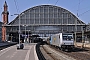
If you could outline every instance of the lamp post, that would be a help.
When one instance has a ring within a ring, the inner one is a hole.
[[[30,29],[28,32],[28,41],[30,44],[29,35]]]
[[[26,27],[29,25],[23,25],[25,28],[25,35],[24,42],[26,42]]]
[[[19,15],[19,49],[20,47],[20,13]]]
[[[75,35],[75,46],[77,46],[76,42],[77,38],[77,34],[76,36],[77,32],[77,19],[75,19],[75,33],[74,31]]]
[[[19,49],[20,47],[20,36],[21,30],[20,32],[20,27],[21,23],[20,25],[21,20],[20,22],[20,16],[24,14],[24,13],[20,14],[15,14],[13,15],[18,15],[19,17],[19,32],[18,30],[19,36]],[[12,14],[11,16],[13,16]]]
[[[84,38],[84,32],[86,28],[84,25],[82,28],[82,48],[84,48],[85,38],[84,40],[85,36]]]
[[[19,32],[18,30],[19,36],[19,49],[20,47],[20,14],[15,14],[13,15],[18,15],[19,17]],[[11,16],[13,16],[12,14]]]
[[[20,44],[20,38],[21,31],[20,27],[21,23],[20,22],[21,22],[20,18],[21,20],[20,16],[21,16],[25,13],[20,13],[22,14],[15,14],[13,15],[18,15],[19,19],[19,31],[18,30],[19,36],[19,43],[17,47],[17,49],[21,49],[22,48],[23,49],[23,45],[24,44]],[[22,45],[22,47],[20,46],[21,45]],[[13,16],[12,14],[11,16]]]
[[[19,35],[19,49],[20,47],[20,14],[15,14],[13,15],[18,15],[19,17],[19,33],[18,31]]]
[[[13,38],[12,33],[10,37],[11,37],[11,43],[12,41],[12,36]]]
[[[25,43],[26,41],[26,24],[25,26]]]

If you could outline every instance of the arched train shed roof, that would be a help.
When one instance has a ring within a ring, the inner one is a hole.
[[[52,20],[53,16],[52,16],[52,13],[55,13],[53,14],[55,16],[56,15],[56,18],[55,19],[57,19],[55,20],[56,21],[56,20],[63,20],[64,23],[64,20],[66,18],[62,17],[62,14],[64,14],[63,16],[65,15],[65,16],[67,16],[67,18],[69,22],[69,19],[71,19],[71,20],[77,20],[77,24],[86,24],[77,18],[73,13],[70,12],[71,12],[63,8],[58,6],[54,6],[54,5],[39,5],[39,6],[34,6],[34,7],[32,7],[24,11],[20,14],[20,17],[21,17],[21,21],[24,21],[26,18],[27,20],[31,20],[35,18],[31,16],[31,15],[35,14],[36,15],[42,14],[40,15],[40,18],[38,18],[39,16],[38,17],[37,16],[35,17],[36,21],[37,19],[41,19],[41,17],[43,17],[42,15],[45,14],[47,15],[49,13],[49,15],[46,18],[48,18]],[[19,16],[17,16],[15,19],[9,23],[9,25],[19,24],[16,21],[19,20]],[[68,24],[75,24],[75,21],[73,21],[73,23],[68,23]],[[28,17],[29,13],[31,17]],[[23,16],[28,16],[25,18],[25,17],[23,18]],[[34,24],[32,22],[28,24]],[[25,22],[23,22],[21,24],[24,24]],[[45,11],[45,9],[47,10]],[[49,18],[50,16],[51,18]],[[42,9],[44,9],[42,10]],[[23,16],[22,15],[23,14]],[[59,16],[59,15],[61,15]],[[36,11],[36,12],[35,12]],[[32,12],[33,12],[33,13]],[[65,14],[66,14],[66,15]],[[58,17],[57,17],[58,16]],[[27,18],[28,17],[28,18]],[[44,17],[45,18],[45,17]],[[42,18],[43,19],[43,18]],[[73,19],[74,18],[74,19]],[[23,20],[24,19],[24,20]],[[44,20],[45,20],[45,19]],[[40,20],[41,21],[41,20]],[[57,22],[56,22],[57,23]],[[58,24],[59,24],[59,23]]]

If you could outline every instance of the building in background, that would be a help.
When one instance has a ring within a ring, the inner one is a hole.
[[[85,26],[86,26],[86,24],[80,20],[72,13],[66,9],[63,8],[58,6],[52,5],[40,5],[32,7],[24,11],[17,16],[14,20],[9,23],[8,22],[8,17],[9,13],[7,9],[7,6],[8,8],[6,1],[4,5],[4,10],[2,14],[3,16],[3,21],[4,25],[2,27],[2,40],[6,40],[6,37],[9,36],[9,40],[14,40],[12,39],[18,40],[18,34],[17,34],[19,30],[19,21],[20,19],[21,34],[23,36],[27,36],[28,38],[28,35],[33,34],[37,34],[42,37],[49,36],[50,36],[57,33],[66,32],[72,32],[72,33],[76,32],[80,32],[82,31],[82,27]]]
[[[3,21],[1,22],[3,22],[2,29],[2,41],[8,40],[6,38],[7,32],[6,34],[7,29],[6,31],[6,26],[8,23],[8,17],[9,13],[8,10],[8,6],[5,0],[4,6],[2,7],[4,7],[4,11],[2,13],[2,17]]]
[[[32,7],[28,9],[23,12],[22,13],[18,16],[11,22],[7,25],[5,26],[9,28],[6,29],[8,29],[7,33],[11,32],[9,31],[13,32],[17,32],[18,31],[19,21],[19,17],[20,15],[20,20],[21,22],[20,21],[21,26],[20,24],[21,28],[21,32],[26,32],[24,31],[28,32],[29,31],[33,34],[39,34],[41,36],[50,36],[50,35],[62,32],[75,32],[75,31],[79,32],[83,29],[81,28],[86,25],[86,24],[77,18],[74,14],[67,10],[58,6],[50,5],[41,5],[33,7]]]
[[[86,30],[87,28],[87,31],[90,31],[90,23],[88,23],[87,26]]]
[[[2,22],[0,22],[0,43],[2,40]]]

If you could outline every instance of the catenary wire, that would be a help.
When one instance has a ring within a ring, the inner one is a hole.
[[[60,0],[57,0],[55,4],[56,5],[59,1]]]
[[[18,4],[16,0],[14,0],[15,5],[16,7],[17,13],[21,12],[19,10]]]

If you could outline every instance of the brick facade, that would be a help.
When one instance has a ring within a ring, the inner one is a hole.
[[[8,14],[9,16],[8,7],[6,2],[5,0],[4,7],[4,11],[2,13],[3,17],[2,15],[3,19],[3,23],[2,30],[2,41],[5,41],[6,39],[6,29],[5,25],[8,24]]]

